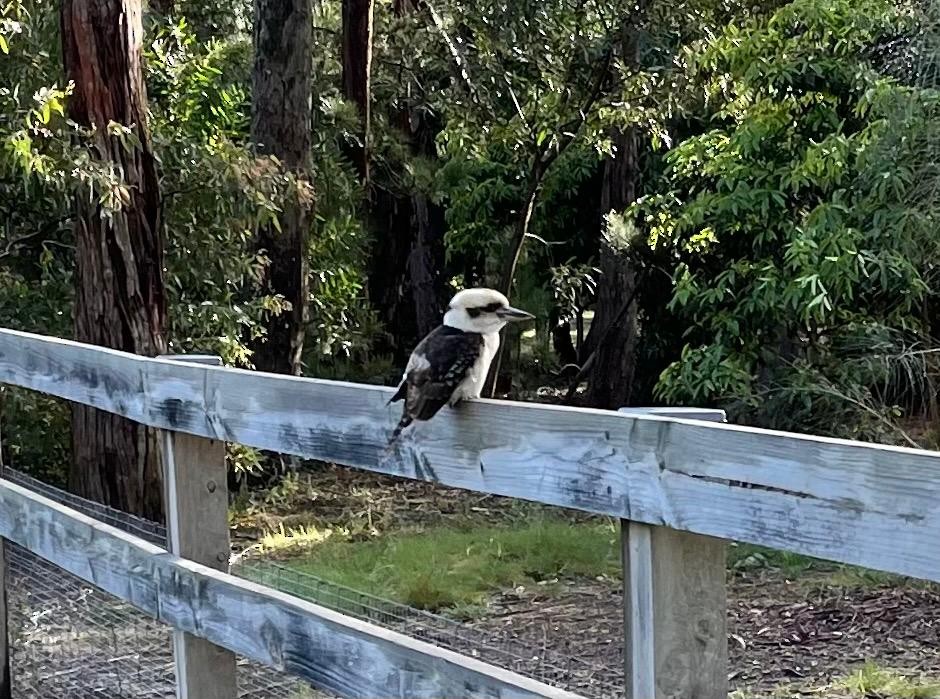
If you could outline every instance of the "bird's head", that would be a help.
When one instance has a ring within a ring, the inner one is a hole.
[[[500,292],[486,288],[472,288],[460,291],[452,299],[444,318],[444,324],[467,332],[486,334],[498,332],[509,322],[517,322],[533,319],[534,315],[510,306],[506,297]]]

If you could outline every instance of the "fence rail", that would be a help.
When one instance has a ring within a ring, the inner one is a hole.
[[[651,699],[663,690],[678,651],[698,672],[718,679],[726,649],[723,622],[723,548],[711,538],[743,541],[940,582],[940,549],[935,544],[940,527],[940,455],[932,452],[783,433],[683,418],[481,400],[441,415],[392,447],[387,446],[398,408],[387,406],[391,388],[270,375],[176,360],[153,359],[20,332],[0,329],[0,381],[114,412],[152,427],[477,491],[578,509],[628,520],[636,531],[625,525],[625,564],[647,584],[628,590],[627,613],[655,612],[657,616],[633,627],[656,638],[630,638],[628,666],[634,677],[646,677],[626,692],[636,699]],[[95,583],[114,585],[112,592],[196,635],[265,662],[280,663],[346,696],[570,696],[456,655],[342,617],[187,562],[5,483],[1,484],[2,535],[25,545]],[[710,626],[708,647],[694,651],[673,638],[681,625]],[[676,609],[677,594],[701,619],[665,619],[667,606],[646,597],[668,597]],[[367,686],[354,677],[367,661],[383,679]],[[65,541],[98,547],[76,560]],[[719,679],[694,696],[722,696]],[[693,696],[696,681],[686,678],[676,696]],[[687,571],[690,561],[710,571],[703,575]]]
[[[157,546],[88,517],[11,482],[0,479],[0,535],[171,626],[268,665],[291,672],[320,688],[353,697],[475,697],[497,699],[504,697],[546,697],[574,699],[576,695],[350,617],[173,555]]]
[[[940,525],[940,453],[657,416],[484,400],[442,414],[422,427],[420,436],[385,449],[399,407],[387,406],[390,388],[264,374],[185,362],[146,358],[57,339],[4,330],[0,332],[0,381],[114,412],[149,426],[481,492],[542,502],[727,539],[738,540],[940,582],[940,547],[934,546]]]

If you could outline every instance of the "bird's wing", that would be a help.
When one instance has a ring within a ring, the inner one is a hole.
[[[434,416],[447,401],[479,357],[483,341],[482,335],[453,330],[442,326],[420,343],[413,353],[405,378],[406,394],[406,412],[415,419],[427,420]]]
[[[428,338],[440,332],[440,327],[427,336],[415,349],[410,356],[403,375],[396,392],[389,400],[388,404],[402,400],[406,398],[409,384],[409,376],[415,368],[426,362],[424,355],[424,346],[427,344]]]

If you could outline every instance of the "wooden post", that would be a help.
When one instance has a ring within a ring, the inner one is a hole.
[[[165,506],[169,552],[225,572],[229,570],[230,543],[228,520],[228,497],[224,442],[165,430],[162,435],[165,476]],[[178,699],[236,699],[236,663],[234,654],[207,641],[179,631],[174,631],[174,648]],[[202,355],[177,355],[164,358],[221,366],[221,358]]]
[[[7,563],[6,550],[6,543],[5,539],[0,539],[0,699],[12,699],[12,681],[10,657],[10,653],[6,588],[7,576],[9,572]],[[0,474],[2,474],[2,468],[0,468]]]
[[[621,520],[625,635],[625,695],[627,699],[726,699],[728,692],[727,672],[726,591],[726,541],[663,527]],[[726,419],[723,410],[645,408],[624,408],[619,412],[722,422]]]
[[[0,537],[0,699],[12,699],[11,653],[8,620],[7,593],[7,579],[9,572],[6,553],[6,540]],[[6,395],[4,386],[0,385],[0,429],[2,429]],[[5,465],[3,459],[3,444],[2,431],[0,431],[0,479],[4,476]]]

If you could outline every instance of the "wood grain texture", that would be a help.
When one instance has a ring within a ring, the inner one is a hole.
[[[6,589],[9,571],[7,561],[4,540],[0,538],[0,699],[12,699],[11,653],[12,649],[9,644],[10,638],[8,626],[7,596]]]
[[[71,309],[74,336],[81,341],[150,356],[166,351],[167,314],[159,175],[148,127],[148,108],[142,59],[144,35],[141,0],[64,0],[59,4],[64,77],[73,87],[66,104],[68,118],[89,131],[77,150],[95,171],[120,173],[121,206],[106,208],[98,196],[74,196],[71,228],[74,237],[73,300]],[[72,409],[70,491],[86,498],[155,521],[162,521],[160,467],[153,435],[126,420],[77,405]],[[129,129],[127,136],[115,134],[111,122]]]
[[[738,540],[940,582],[940,549],[935,544],[940,525],[940,455],[931,452],[654,416],[637,417],[616,412],[483,400],[446,410],[388,451],[386,442],[397,417],[396,406],[385,405],[394,389],[264,374],[146,358],[3,329],[0,333],[0,381],[37,390],[122,414],[148,425],[483,492],[543,502],[731,540]]]
[[[635,522],[621,521],[624,590],[626,699],[726,699],[728,691],[726,569],[726,542],[720,539]],[[687,417],[714,422],[725,421],[725,411],[688,408],[622,408],[620,413],[636,415],[654,414],[666,417]]]
[[[230,546],[227,514],[228,504],[227,480],[224,442],[164,430],[163,435],[167,495],[166,504],[169,549],[171,553],[221,571],[228,572]],[[174,631],[174,650],[178,699],[237,699],[236,657],[233,653],[206,640],[182,631]]]
[[[10,645],[11,634],[8,625],[7,586],[10,581],[10,569],[8,568],[7,545],[4,539],[0,538],[0,699],[12,699],[11,655],[13,650]],[[4,394],[0,389],[0,427],[2,427],[4,412]],[[5,468],[3,460],[2,451],[0,451],[0,478],[2,478]],[[0,431],[0,447],[3,446],[2,431]]]
[[[655,694],[642,695],[659,699],[726,699],[728,692],[727,607],[725,576],[727,543],[721,540],[662,527],[651,527],[651,538],[653,601],[655,678]]]
[[[576,695],[344,615],[294,597],[175,556],[154,545],[67,508],[8,481],[0,480],[0,535],[20,545],[167,624],[265,664],[296,675],[327,692],[356,699],[394,698],[409,699],[535,699],[579,699]]]
[[[161,434],[165,469],[165,506],[169,551],[176,555],[224,572],[229,571],[230,539],[228,520],[228,497],[225,442],[165,430]],[[178,699],[233,699],[237,698],[236,659],[233,653],[206,640],[182,631],[174,631],[174,649]],[[184,355],[164,358],[176,361],[185,361],[213,366],[222,366],[221,357]]]
[[[653,526],[621,520],[621,531],[624,595],[624,649],[625,699],[654,699],[656,695],[654,597],[652,539]]]

